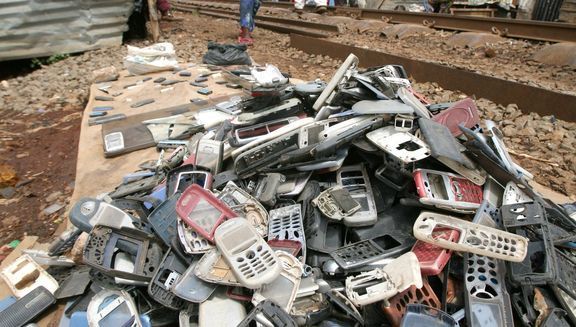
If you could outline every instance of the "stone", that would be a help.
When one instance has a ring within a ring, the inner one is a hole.
[[[403,39],[407,37],[420,34],[430,33],[434,32],[429,28],[424,26],[413,24],[396,24],[385,27],[381,32],[381,36],[391,39]]]
[[[517,105],[515,104],[509,104],[509,105],[505,107],[505,113],[507,114],[511,114],[518,110],[519,110]]]
[[[552,123],[546,122],[541,122],[543,123],[536,124],[536,126],[535,127],[538,132],[547,133],[551,133],[554,131],[554,127]]]
[[[496,57],[496,51],[492,48],[486,48],[485,47],[484,52],[485,57],[489,58],[493,58]]]
[[[566,133],[561,129],[554,131],[551,134],[551,138],[553,141],[560,142],[566,135]]]
[[[505,39],[499,36],[493,34],[473,32],[464,32],[460,33],[454,34],[444,42],[450,46],[457,47],[476,48],[486,46],[486,44],[490,44],[497,43],[505,41]]]
[[[94,83],[98,83],[112,81],[117,80],[119,76],[119,74],[115,66],[110,66],[108,67],[107,67],[92,71],[92,79]]]
[[[63,193],[59,191],[56,191],[47,196],[45,199],[46,202],[51,203],[57,200]]]
[[[533,136],[537,135],[537,134],[534,128],[530,127],[526,127],[526,128],[521,129],[518,131],[518,135],[525,136]]]
[[[576,43],[567,42],[565,43],[558,43],[546,46],[539,51],[534,54],[533,59],[534,60],[542,63],[559,66],[566,66],[564,65],[576,66]]]
[[[515,135],[516,135],[517,131],[516,127],[513,125],[509,125],[502,128],[502,133],[507,137],[511,137]]]
[[[17,183],[18,179],[16,171],[12,166],[5,164],[0,164],[0,187],[6,187],[13,186]]]
[[[59,203],[54,203],[43,210],[42,213],[45,215],[50,215],[57,212],[63,208],[64,208],[64,205]]]
[[[557,151],[559,147],[558,146],[557,144],[553,143],[547,143],[546,146],[549,150],[553,151]]]
[[[0,189],[0,196],[1,196],[6,199],[10,199],[11,198],[15,195],[16,191],[17,190],[13,187],[6,187]]]

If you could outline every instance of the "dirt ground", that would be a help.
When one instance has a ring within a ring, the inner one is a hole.
[[[122,69],[122,58],[127,53],[124,46],[71,56],[61,61],[34,71],[26,69],[24,73],[12,72],[0,76],[0,148],[0,167],[10,167],[15,170],[17,179],[12,179],[5,185],[0,185],[0,245],[27,234],[40,236],[45,242],[65,219],[66,206],[73,191],[80,120],[88,95],[91,70],[113,65]],[[483,99],[478,99],[477,103],[484,117],[499,121],[510,147],[520,153],[528,154],[538,159],[514,157],[518,162],[534,174],[540,183],[568,195],[576,195],[576,160],[573,149],[576,125],[559,121],[550,121],[550,117],[522,114],[521,109],[513,106],[500,106]],[[174,44],[179,59],[183,62],[200,62],[209,40],[225,43],[234,43],[239,29],[235,21],[196,16],[192,14],[177,12],[175,17],[180,20],[162,22],[163,40]],[[260,64],[271,63],[294,76],[304,80],[324,79],[328,81],[340,62],[325,56],[310,56],[302,52],[288,47],[290,37],[257,28],[254,33],[256,44],[248,50],[254,61]],[[422,92],[433,102],[452,101],[466,97],[461,93],[444,90],[431,83],[415,84],[416,89]],[[142,46],[149,45],[148,41],[129,41],[131,45]],[[541,137],[542,129],[546,130],[547,139]],[[51,214],[43,211],[60,208]]]

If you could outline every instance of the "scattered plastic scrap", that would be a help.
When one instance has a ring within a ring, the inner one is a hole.
[[[75,226],[58,237],[48,252],[29,252],[0,272],[19,298],[12,306],[16,323],[26,323],[59,299],[71,321],[90,326],[359,326],[512,326],[516,320],[526,326],[567,326],[576,324],[576,222],[565,209],[540,196],[527,183],[533,177],[511,159],[495,122],[481,122],[472,98],[452,104],[431,104],[413,91],[403,66],[387,65],[360,71],[358,58],[351,55],[328,83],[317,81],[292,86],[274,66],[263,70],[238,70],[252,77],[240,79],[232,73],[223,75],[248,91],[244,96],[201,108],[192,122],[173,116],[146,122],[159,134],[179,137],[156,142],[161,153],[118,182],[118,187],[97,198],[84,198],[73,204],[69,220]],[[64,256],[69,249],[81,253],[82,263],[75,266]],[[46,209],[54,213],[63,207],[54,204]],[[63,319],[61,326],[78,326]],[[36,304],[26,311],[31,301]]]

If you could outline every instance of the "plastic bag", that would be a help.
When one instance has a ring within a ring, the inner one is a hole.
[[[286,84],[289,80],[283,76],[279,69],[275,66],[267,63],[265,69],[257,68],[251,68],[251,75],[256,79],[257,83],[264,87],[271,87]]]
[[[170,43],[158,43],[151,46],[143,48],[140,48],[128,45],[128,54],[124,59],[124,66],[131,74],[138,75],[167,70],[171,70],[178,66],[177,59],[173,45]]]
[[[240,45],[220,44],[212,42],[208,42],[208,50],[203,59],[203,64],[209,64],[222,66],[233,65],[251,65],[252,63],[250,58],[247,52],[246,53],[247,47],[246,45]]]

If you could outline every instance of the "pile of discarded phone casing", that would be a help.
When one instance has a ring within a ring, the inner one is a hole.
[[[69,216],[75,228],[56,240],[48,257],[30,253],[3,270],[2,275],[21,300],[43,296],[31,313],[19,307],[20,319],[29,319],[59,298],[67,300],[64,318],[70,320],[70,326],[154,326],[158,325],[203,326],[356,326],[360,325],[425,326],[513,326],[515,322],[527,326],[567,326],[576,324],[576,258],[571,250],[576,244],[575,222],[564,209],[539,196],[527,183],[533,177],[511,160],[495,122],[481,122],[472,99],[446,104],[431,104],[413,91],[403,67],[390,65],[359,72],[357,58],[351,54],[328,84],[318,81],[296,85],[267,85],[235,104],[223,105],[230,116],[156,161],[141,164],[141,171],[131,175],[113,191],[98,198],[84,198],[74,205]],[[71,267],[61,256],[77,242],[84,264]],[[47,269],[61,281],[50,276],[34,259],[59,266]],[[22,289],[22,281],[35,272],[36,281]]]

